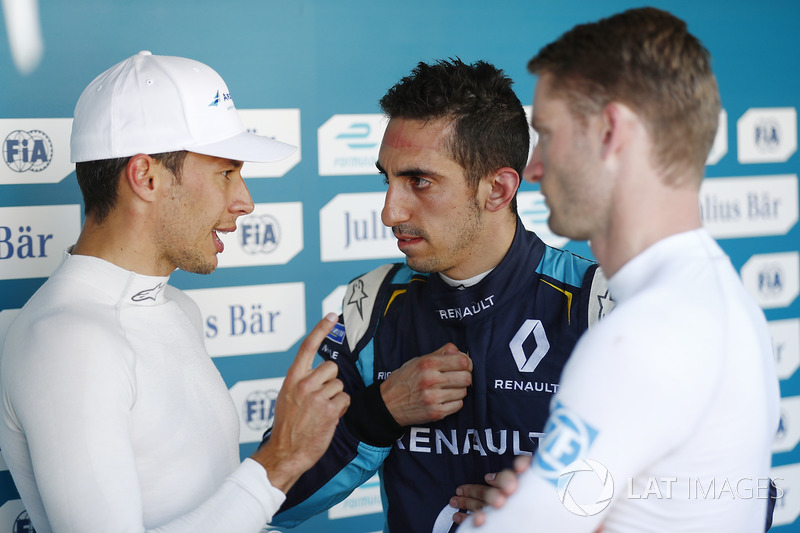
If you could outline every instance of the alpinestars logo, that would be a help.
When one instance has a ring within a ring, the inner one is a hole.
[[[362,301],[369,296],[364,292],[364,282],[360,279],[356,279],[352,285],[353,289],[347,302],[347,305],[356,305],[360,317],[363,319],[363,306]]]
[[[151,300],[155,301],[158,294],[165,285],[163,282],[152,288],[141,291],[131,297],[131,300],[135,302],[142,302],[147,300]]]

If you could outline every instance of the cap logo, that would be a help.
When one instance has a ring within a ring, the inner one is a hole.
[[[218,89],[214,98],[210,104],[209,103],[209,107],[215,107],[219,105],[220,100],[220,96],[222,97],[222,101],[224,102],[231,99],[231,97],[229,93],[223,93],[221,96],[219,91]]]

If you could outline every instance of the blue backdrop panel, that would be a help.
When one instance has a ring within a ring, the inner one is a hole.
[[[197,299],[206,320],[206,343],[242,414],[241,454],[246,458],[269,420],[274,396],[305,332],[328,309],[336,309],[342,285],[359,274],[400,256],[378,222],[384,185],[372,167],[382,131],[377,100],[418,62],[458,56],[466,61],[486,60],[507,71],[523,104],[531,104],[534,81],[525,63],[543,46],[577,23],[590,21],[639,4],[623,0],[550,2],[525,0],[494,2],[459,0],[393,2],[369,0],[226,1],[182,0],[171,1],[7,0],[0,30],[0,138],[4,163],[0,165],[0,331],[49,274],[64,247],[74,240],[82,219],[82,201],[67,154],[69,125],[75,103],[86,84],[109,66],[141,50],[193,58],[214,67],[226,81],[248,127],[301,145],[301,156],[282,167],[252,167],[247,182],[258,210],[225,242],[231,258],[209,277],[176,272],[171,281]],[[781,376],[782,424],[776,438],[773,462],[783,496],[776,512],[776,532],[800,531],[800,401],[800,377],[800,322],[797,208],[797,108],[800,103],[800,45],[795,32],[800,22],[800,4],[790,0],[707,2],[677,0],[651,2],[682,17],[711,52],[725,113],[702,195],[704,219],[764,308],[772,329]],[[377,483],[372,480],[346,503],[294,529],[301,532],[370,532],[382,529]],[[25,530],[25,514],[7,469],[0,469],[0,533]],[[522,184],[526,225],[545,231],[535,185]],[[591,256],[587,243],[556,242],[580,254]]]

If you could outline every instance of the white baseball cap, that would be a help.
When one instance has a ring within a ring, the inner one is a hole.
[[[115,65],[93,80],[82,93],[75,108],[71,139],[71,162],[81,162],[133,156],[140,153],[153,154],[184,150],[239,161],[266,162],[277,161],[293,153],[297,147],[246,131],[223,79],[207,65],[187,58],[153,55],[148,51],[141,52]]]

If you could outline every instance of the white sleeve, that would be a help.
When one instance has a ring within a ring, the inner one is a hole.
[[[3,453],[14,458],[12,472],[37,530],[46,533],[40,525],[49,522],[53,530],[62,533],[140,533],[148,530],[143,518],[141,491],[132,441],[130,410],[136,401],[137,390],[133,373],[135,362],[118,335],[88,321],[55,318],[46,321],[46,330],[30,330],[22,339],[9,337],[4,352],[17,351],[22,357],[3,358],[3,369],[20,380],[3,380],[4,419],[3,424]],[[283,493],[271,485],[262,466],[249,459],[243,462],[207,500],[168,523],[152,530],[161,533],[217,532],[224,533],[257,533],[268,523],[285,498]],[[163,475],[169,475],[168,464]]]
[[[204,532],[215,533],[260,532],[271,519],[285,499],[285,495],[269,483],[263,467],[255,461],[248,458],[240,466],[224,483],[216,493],[199,507],[164,526],[146,532],[151,533],[175,533]]]

